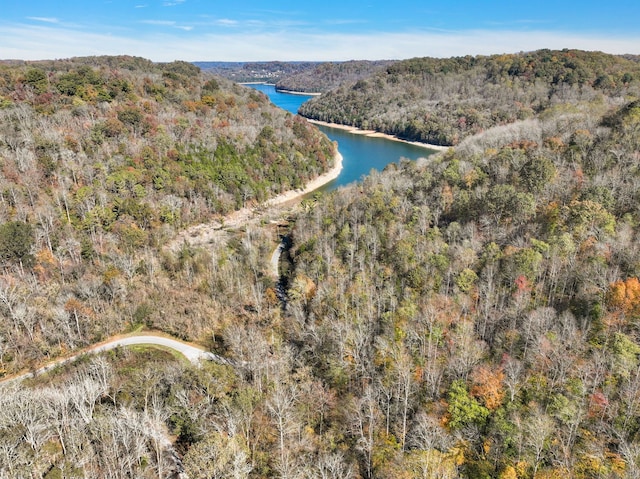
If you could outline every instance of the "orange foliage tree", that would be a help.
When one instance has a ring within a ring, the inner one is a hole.
[[[617,312],[626,316],[637,316],[640,312],[640,280],[636,277],[631,277],[624,280],[620,280],[616,281],[609,286],[609,290],[607,294],[607,305]]]
[[[504,373],[501,368],[493,371],[487,367],[483,366],[479,366],[473,371],[472,376],[473,385],[470,392],[475,397],[483,401],[486,408],[492,411],[500,407],[504,398],[504,389],[503,387]]]

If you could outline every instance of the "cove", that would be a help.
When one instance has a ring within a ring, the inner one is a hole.
[[[354,134],[344,130],[323,125],[317,125],[331,140],[338,142],[338,148],[343,157],[343,169],[339,177],[313,193],[332,190],[337,188],[360,180],[373,169],[380,171],[390,163],[398,162],[402,157],[411,160],[423,158],[435,153],[436,151],[407,143],[376,137]],[[276,91],[275,86],[268,84],[246,84],[266,94],[275,105],[296,115],[300,105],[312,97],[308,95],[290,94]]]

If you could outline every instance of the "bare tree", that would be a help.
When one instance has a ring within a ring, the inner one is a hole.
[[[103,384],[89,377],[82,377],[76,380],[70,381],[67,385],[67,391],[70,401],[73,406],[74,410],[80,417],[85,424],[91,423],[93,418],[94,412],[98,399],[107,392]]]
[[[533,476],[535,476],[539,467],[549,446],[549,439],[554,431],[554,423],[552,419],[541,410],[536,410],[531,416],[527,418],[524,424],[524,444],[530,449],[533,456],[534,469]]]
[[[297,385],[293,384],[282,384],[277,381],[274,391],[267,400],[266,406],[275,423],[276,428],[278,432],[278,444],[280,464],[284,467],[291,462],[288,454],[287,439],[291,434],[295,432],[298,426],[295,416],[295,407],[299,393]]]
[[[512,403],[515,399],[516,395],[520,391],[523,380],[521,376],[524,368],[520,361],[508,355],[503,362],[504,378],[504,382],[509,392],[509,398]]]
[[[235,437],[230,437],[222,433],[214,432],[209,435],[192,447],[185,456],[184,461],[185,471],[190,479],[246,479],[253,468],[249,463],[246,451]]]
[[[343,454],[336,452],[332,453],[320,453],[314,463],[315,467],[312,473],[312,477],[318,479],[353,479],[355,475],[352,465],[348,463]]]
[[[373,457],[376,433],[379,414],[377,395],[372,386],[368,385],[360,398],[354,400],[350,413],[350,430],[356,439],[356,449],[362,454],[364,469],[364,476],[367,478],[373,478]]]

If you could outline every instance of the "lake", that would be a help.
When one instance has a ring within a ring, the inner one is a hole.
[[[330,139],[338,143],[338,148],[343,157],[343,170],[338,178],[316,191],[327,191],[358,181],[373,169],[381,171],[387,165],[398,161],[402,158],[413,160],[435,154],[434,150],[410,144],[383,138],[374,138],[351,133],[347,131],[318,124],[319,129],[325,133]],[[275,105],[292,113],[296,114],[300,105],[312,97],[307,95],[290,94],[277,92],[274,85],[262,84],[249,84],[247,85],[265,93]]]

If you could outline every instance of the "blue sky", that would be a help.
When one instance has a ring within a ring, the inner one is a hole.
[[[63,0],[0,0],[0,59],[48,59],[90,55],[125,54],[140,56],[156,61],[187,60],[235,61],[300,60],[400,59],[421,56],[441,57],[526,51],[542,48],[575,48],[613,53],[640,53],[640,2],[633,0],[607,2],[586,0],[464,1],[436,2],[428,0],[324,0],[319,2],[264,0]]]

